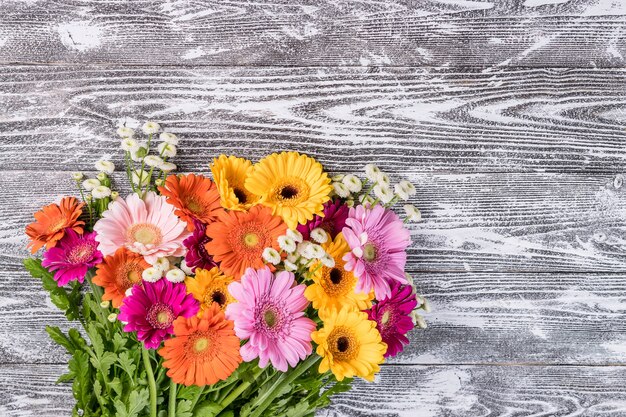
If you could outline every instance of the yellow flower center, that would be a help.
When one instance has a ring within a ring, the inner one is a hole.
[[[363,257],[366,261],[370,262],[375,260],[377,255],[377,251],[375,246],[371,243],[370,244],[369,242],[364,245],[363,250]]]
[[[156,245],[160,243],[162,239],[161,231],[155,225],[147,223],[133,225],[129,230],[128,233],[129,240],[135,241],[145,245],[151,244]]]
[[[186,206],[188,210],[195,214],[202,214],[204,211],[204,206],[198,202],[195,198],[191,197],[189,197],[186,201]]]
[[[357,357],[360,349],[360,344],[353,331],[347,327],[341,326],[335,328],[328,337],[328,345],[335,361],[348,361]]]
[[[264,320],[268,327],[270,328],[274,327],[277,321],[277,317],[275,312],[271,310],[267,310],[264,314]]]
[[[389,311],[386,311],[383,315],[381,319],[381,323],[383,324],[387,324],[389,321],[391,317],[391,315]]]
[[[140,281],[141,280],[141,276],[137,270],[129,270],[127,274],[127,278],[130,282],[135,283]]]
[[[259,237],[256,233],[250,232],[245,234],[243,239],[246,246],[251,247],[253,247],[257,245],[259,241]]]
[[[161,312],[159,313],[158,313],[156,318],[159,323],[166,323],[169,321],[169,317],[170,315],[166,312]]]
[[[60,216],[57,220],[48,227],[48,233],[51,234],[55,233],[65,228],[66,224],[66,219]]]
[[[309,187],[301,178],[291,177],[282,180],[273,187],[272,196],[274,201],[283,205],[290,206],[294,206],[309,198]]]
[[[195,341],[194,345],[194,349],[196,353],[200,353],[204,351],[208,348],[209,344],[209,340],[208,339],[204,337],[200,337]]]

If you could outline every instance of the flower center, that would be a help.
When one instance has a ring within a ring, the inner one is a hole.
[[[297,205],[309,197],[310,187],[302,180],[296,177],[291,177],[283,180],[276,184],[275,185],[272,192],[272,199],[276,202],[288,206],[293,206]]]
[[[151,306],[147,314],[146,319],[150,324],[153,328],[160,329],[166,329],[170,327],[175,318],[172,310],[170,306],[166,304],[162,303],[156,303]]]
[[[162,237],[161,232],[159,228],[152,224],[146,223],[133,225],[129,230],[128,233],[129,240],[140,243],[144,245],[150,245],[148,244],[156,245],[162,242]]]
[[[385,325],[386,324],[388,323],[391,317],[391,315],[390,311],[385,311],[381,319],[381,324]]]
[[[342,275],[341,271],[337,268],[332,268],[329,274],[330,281],[334,284],[336,285],[340,283],[342,279]]]
[[[54,223],[50,224],[49,228],[48,229],[48,233],[55,233],[59,231],[64,228],[65,228],[66,224],[66,219],[62,217],[58,217],[60,218],[55,219]]]
[[[208,291],[206,295],[205,296],[205,304],[211,305],[214,302],[222,306],[225,304],[227,299],[225,294],[220,290],[214,290],[212,291]]]
[[[244,244],[249,247],[253,247],[257,245],[259,241],[259,237],[256,233],[250,232],[245,234],[243,240],[244,240]]]
[[[337,350],[342,353],[347,351],[350,345],[350,342],[348,338],[344,336],[337,338]]]
[[[347,327],[341,326],[334,329],[328,337],[328,344],[334,359],[340,361],[348,361],[357,357],[359,353],[359,343],[352,330]]]
[[[195,342],[193,347],[195,352],[198,353],[204,352],[209,346],[209,341],[208,339],[204,337],[199,337]]]
[[[67,257],[68,261],[73,264],[82,264],[88,262],[92,258],[95,251],[95,247],[88,243],[83,243],[72,249]]]
[[[279,194],[282,198],[283,199],[287,200],[298,197],[299,191],[295,186],[291,185],[285,185],[279,192]]]
[[[138,263],[129,262],[124,264],[117,270],[116,275],[116,280],[120,291],[123,292],[137,283],[141,281],[143,269]]]
[[[377,253],[376,247],[370,242],[369,242],[364,245],[363,250],[363,259],[364,259],[369,262],[373,261],[376,259]]]
[[[186,203],[185,205],[188,210],[197,215],[202,214],[204,211],[204,206],[193,197],[188,197],[185,202]]]
[[[277,316],[275,312],[271,310],[267,310],[264,314],[264,320],[267,325],[269,328],[273,328],[276,324],[277,320]]]
[[[238,188],[233,188],[233,192],[235,196],[241,204],[246,204],[247,202],[247,196],[245,192],[242,189]]]

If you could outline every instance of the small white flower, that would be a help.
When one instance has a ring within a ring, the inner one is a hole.
[[[277,239],[280,249],[281,249],[287,253],[293,253],[296,249],[296,244],[295,240],[288,236],[284,235],[283,236],[279,236]]]
[[[295,230],[288,229],[286,233],[286,236],[290,237],[292,239],[296,242],[298,243],[303,241],[303,237],[301,233],[299,231]]]
[[[112,191],[111,194],[111,200],[114,201],[118,198],[119,198],[119,192],[115,191]]]
[[[102,199],[111,196],[111,192],[112,193],[110,188],[102,185],[100,185],[92,190],[92,194],[95,199]]]
[[[288,271],[292,272],[297,270],[298,268],[296,264],[288,260],[285,260],[283,263],[286,271]]]
[[[125,138],[132,138],[136,132],[132,129],[124,126],[117,128],[117,133],[120,137]]]
[[[128,297],[132,295],[133,287],[128,288],[125,292],[125,296]]]
[[[378,176],[381,172],[379,168],[376,165],[372,164],[369,164],[365,165],[365,172],[366,176],[370,181],[375,182],[378,180]]]
[[[169,261],[167,257],[163,257],[159,258],[154,262],[153,267],[157,268],[159,270],[163,273],[167,272],[170,268],[171,266]]]
[[[115,169],[115,165],[110,161],[104,160],[99,160],[95,163],[95,167],[97,171],[103,172],[109,175],[113,173]]]
[[[107,309],[110,305],[110,301],[106,300],[107,301],[102,301],[100,304],[101,308]]]
[[[329,268],[333,268],[335,265],[335,261],[333,257],[328,254],[326,254],[320,259],[323,265]]]
[[[96,177],[101,182],[105,181],[108,177],[106,173],[103,172],[99,172]]]
[[[416,194],[416,189],[414,185],[410,182],[406,180],[403,180],[398,183],[398,186],[402,188],[407,195],[412,196]]]
[[[129,138],[125,138],[121,140],[121,147],[124,151],[131,152],[135,152],[139,149],[139,145],[137,141],[135,139]]]
[[[357,193],[361,191],[362,189],[362,182],[356,175],[350,174],[344,177],[342,181],[345,186],[347,187],[350,192]]]
[[[153,283],[158,281],[162,278],[163,274],[162,271],[154,267],[149,267],[143,271],[142,276],[143,280],[148,282],[152,282]]]
[[[269,263],[276,265],[280,263],[281,259],[280,254],[274,248],[268,247],[266,248],[265,248],[262,254],[264,260]]]
[[[343,180],[344,176],[343,174],[336,174],[331,177],[331,181],[336,182],[341,182]]]
[[[135,162],[141,162],[143,159],[148,153],[148,147],[147,143],[142,143],[136,151],[131,151],[130,155],[132,160]]]
[[[165,181],[164,180],[159,178],[155,180],[155,185],[159,187],[163,186],[165,183]]]
[[[107,318],[109,322],[113,322],[112,323],[116,321],[117,319],[117,314],[115,313],[111,313]]]
[[[377,180],[378,184],[384,186],[389,187],[391,182],[389,175],[385,173],[381,172],[380,172],[377,178]]]
[[[182,260],[181,263],[180,267],[185,273],[185,274],[190,276],[193,275],[193,272],[191,268],[187,265],[185,260]]]
[[[84,181],[83,182],[82,184],[86,191],[91,191],[95,188],[101,185],[99,180],[95,179],[88,179]]]
[[[166,275],[166,279],[173,283],[180,283],[184,281],[186,277],[186,276],[185,272],[180,269],[176,268],[167,271]]]
[[[178,145],[179,141],[178,137],[175,134],[167,132],[162,132],[159,137],[161,141],[174,145]]]
[[[142,129],[145,134],[153,134],[157,133],[160,129],[160,125],[156,122],[148,121],[142,126]]]
[[[297,253],[301,256],[306,259],[311,259],[310,254],[308,250],[309,246],[313,244],[309,241],[303,241],[299,243],[298,244],[296,250]]]
[[[177,149],[175,145],[170,144],[166,142],[161,142],[157,147],[160,156],[161,155],[170,158],[176,156],[177,153]]]
[[[164,162],[161,157],[154,155],[149,155],[144,158],[145,165],[152,167],[156,167],[160,166]]]
[[[397,196],[404,201],[406,201],[408,200],[410,196],[406,192],[400,185],[401,184],[396,184],[394,187],[394,191]]]
[[[162,171],[166,173],[168,173],[177,169],[177,167],[175,164],[168,162],[163,162],[158,168]]]
[[[326,254],[326,253],[322,247],[318,244],[312,244],[307,247],[305,251],[307,256],[306,257],[310,259],[319,259],[323,258]]]
[[[377,198],[384,204],[388,204],[394,197],[394,194],[389,187],[384,186],[380,185],[376,185],[374,188],[374,193]]]
[[[72,178],[76,181],[79,181],[83,179],[83,174],[79,172],[74,172],[71,174]]]
[[[145,186],[149,184],[150,181],[148,172],[140,170],[136,170],[132,175],[132,180],[135,185]]]
[[[326,231],[324,229],[320,228],[314,228],[310,233],[311,238],[316,242],[322,244],[327,242],[328,240],[328,235]]]
[[[332,184],[335,192],[338,196],[342,198],[346,198],[351,195],[349,190],[343,183],[339,182],[335,182]]]
[[[421,219],[421,214],[419,210],[414,205],[408,204],[403,206],[404,210],[405,211],[407,220],[413,222],[419,222]]]

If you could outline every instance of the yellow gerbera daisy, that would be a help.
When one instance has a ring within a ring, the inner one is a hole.
[[[330,178],[323,170],[322,165],[313,158],[294,152],[273,153],[255,164],[253,173],[245,180],[245,186],[248,191],[260,197],[260,203],[273,209],[273,214],[282,217],[290,229],[295,229],[298,223],[303,224],[312,219],[314,214],[323,215],[323,204],[330,199],[329,195],[331,191]]]
[[[227,156],[223,154],[213,160],[211,167],[211,171],[221,199],[221,206],[227,209],[243,211],[247,210],[252,206],[258,203],[259,197],[249,192],[244,185],[246,178],[253,172],[253,167],[250,161],[243,158],[238,158],[234,156]]]
[[[234,301],[227,288],[229,283],[233,282],[233,278],[225,275],[216,267],[209,270],[197,268],[195,278],[187,277],[185,281],[188,293],[192,294],[195,299],[200,302],[200,309],[197,316],[201,317],[204,311],[210,309],[213,303],[217,303],[223,311],[229,303]]]
[[[347,306],[338,311],[334,309],[327,312],[320,311],[319,315],[323,322],[323,328],[312,333],[312,339],[318,346],[316,352],[322,359],[319,368],[319,373],[324,373],[330,369],[339,381],[357,376],[372,382],[375,374],[380,371],[380,365],[384,360],[384,355],[388,346],[383,342],[380,334],[376,327],[376,322],[368,320],[367,313],[358,311],[353,307]]]
[[[310,268],[314,272],[312,278],[314,283],[308,286],[304,293],[305,297],[312,302],[314,308],[325,311],[332,308],[339,309],[345,305],[353,306],[360,310],[364,310],[370,308],[373,297],[373,293],[356,292],[355,290],[358,279],[350,271],[346,271],[344,267],[345,263],[343,256],[351,250],[341,233],[336,236],[334,240],[324,244],[323,247],[326,251],[335,261],[335,266],[331,268],[316,263]]]

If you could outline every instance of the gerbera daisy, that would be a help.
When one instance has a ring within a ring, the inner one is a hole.
[[[99,249],[105,255],[109,255],[115,252],[119,247],[124,247],[145,257],[146,261],[152,264],[156,262],[158,258],[170,256],[184,256],[186,251],[183,242],[189,234],[186,230],[186,224],[177,217],[174,213],[175,208],[166,202],[166,198],[153,192],[148,192],[144,201],[135,193],[130,194],[126,199],[119,198],[109,205],[109,209],[104,212],[101,219],[94,225],[94,229],[98,234],[95,239],[99,242]]]
[[[208,252],[216,262],[220,262],[220,267],[224,273],[239,279],[248,267],[260,268],[264,266],[262,255],[265,248],[270,247],[278,249],[277,238],[285,233],[286,226],[279,217],[271,215],[271,209],[261,206],[254,206],[247,212],[232,211],[220,213],[218,220],[208,225],[206,233],[210,240],[205,246]]]
[[[59,241],[58,245],[45,252],[43,257],[42,266],[46,267],[50,271],[56,271],[54,277],[59,286],[65,286],[69,281],[76,280],[82,283],[86,274],[89,269],[102,262],[103,256],[97,248],[98,244],[94,239],[95,233],[93,232],[80,235],[72,229],[67,229],[65,237]]]
[[[66,197],[61,200],[60,204],[50,204],[34,214],[36,221],[30,224],[26,228],[26,233],[31,240],[27,246],[31,248],[31,253],[35,254],[38,250],[44,246],[49,249],[55,246],[60,239],[64,236],[67,229],[71,229],[82,235],[84,222],[79,220],[84,203],[79,204],[75,197]]]
[[[360,205],[355,208],[351,208],[343,234],[352,251],[344,256],[346,270],[353,271],[358,278],[357,291],[369,293],[373,287],[377,299],[381,299],[389,295],[390,291],[389,280],[395,280],[403,284],[407,283],[404,271],[406,260],[406,249],[410,243],[410,234],[402,222],[394,212],[379,205],[369,208]]]
[[[198,302],[191,295],[186,293],[185,283],[173,283],[166,279],[162,279],[154,283],[145,281],[140,285],[133,286],[131,295],[125,298],[120,308],[119,320],[126,323],[124,331],[129,332],[136,331],[138,340],[142,341],[147,349],[156,349],[169,335],[173,334],[173,322],[179,317],[190,317],[196,314],[199,308]]]
[[[167,376],[171,378],[173,382],[178,384],[203,386],[213,384],[221,380],[227,379],[237,368],[242,361],[239,351],[240,341],[235,334],[233,328],[233,322],[225,319],[224,314],[216,303],[210,308],[204,311],[201,318],[195,316],[188,318],[180,317],[174,321],[174,337],[165,341],[164,346],[158,352],[164,359],[163,365],[167,370]]]
[[[278,371],[287,371],[289,365],[293,367],[312,352],[311,333],[316,327],[315,323],[303,315],[308,302],[303,295],[306,285],[295,285],[294,273],[283,271],[275,275],[266,267],[258,270],[248,269],[240,281],[231,283],[228,289],[237,302],[229,304],[226,309],[226,316],[235,322],[235,332],[240,339],[250,339],[241,348],[241,355],[247,363],[259,357],[259,366],[264,369],[270,361]]]
[[[296,152],[273,153],[255,164],[253,173],[245,180],[245,188],[252,193],[260,197],[260,203],[271,208],[274,215],[280,215],[291,229],[295,229],[298,223],[303,224],[312,219],[314,214],[323,215],[323,204],[330,199],[329,195],[332,189],[328,175],[324,172],[321,164],[314,159]]]
[[[163,196],[167,197],[167,202],[177,208],[175,214],[188,224],[187,226],[190,231],[194,231],[194,219],[204,223],[208,223],[214,220],[221,209],[219,192],[211,180],[201,175],[188,174],[179,176],[175,175],[168,176],[164,186],[158,188]]]
[[[220,195],[222,207],[231,210],[246,210],[258,203],[259,197],[249,192],[244,186],[245,180],[253,171],[252,163],[245,159],[232,156],[228,156],[221,154],[219,158],[215,158],[211,167],[211,171],[216,185]]]
[[[192,235],[183,241],[183,245],[187,248],[187,253],[185,256],[186,265],[194,272],[196,268],[209,269],[217,266],[212,257],[208,253],[204,245],[211,240],[206,235],[206,225],[194,219],[195,226]]]
[[[325,310],[334,308],[339,309],[344,305],[350,305],[355,307],[360,310],[364,310],[370,307],[373,293],[354,292],[357,284],[357,279],[352,272],[346,271],[344,267],[345,263],[342,258],[350,249],[340,232],[333,241],[323,245],[323,247],[326,251],[334,260],[334,266],[330,267],[324,266],[317,262],[311,266],[311,270],[315,272],[312,277],[314,283],[308,286],[304,294],[307,299],[312,302],[314,308],[321,310]]]
[[[209,270],[197,268],[195,278],[187,277],[185,281],[188,293],[192,294],[195,299],[200,303],[200,314],[205,310],[210,308],[212,304],[216,303],[223,310],[234,300],[228,291],[228,285],[233,281],[232,277],[226,276],[216,267]]]
[[[331,238],[334,239],[342,230],[345,226],[345,222],[348,216],[349,210],[348,206],[344,204],[338,199],[326,202],[323,206],[323,211],[322,215],[315,215],[312,220],[303,225],[298,225],[297,229],[302,235],[305,240],[310,240],[310,235],[311,231],[317,228],[321,228],[330,234]]]
[[[388,346],[382,341],[381,336],[376,327],[376,322],[368,320],[367,314],[350,307],[345,307],[340,310],[331,310],[324,313],[320,311],[319,315],[323,322],[323,328],[312,333],[312,339],[318,346],[316,352],[322,359],[318,370],[322,374],[330,370],[339,381],[357,376],[361,377],[369,381],[373,381],[375,373],[379,372],[381,364],[384,360],[384,354]]]
[[[408,344],[409,340],[405,335],[414,328],[414,324],[410,316],[410,314],[417,305],[417,300],[410,285],[402,285],[395,281],[391,281],[391,292],[390,296],[379,301],[371,309],[367,311],[369,319],[375,321],[383,340],[389,347],[384,357],[395,356],[403,350],[403,344]]]
[[[102,297],[102,301],[112,301],[113,307],[117,308],[121,305],[127,290],[137,283],[141,283],[143,271],[151,267],[141,255],[131,252],[124,248],[119,248],[114,255],[105,257],[102,263],[98,264],[96,274],[93,279],[94,283],[104,288],[104,293]]]

